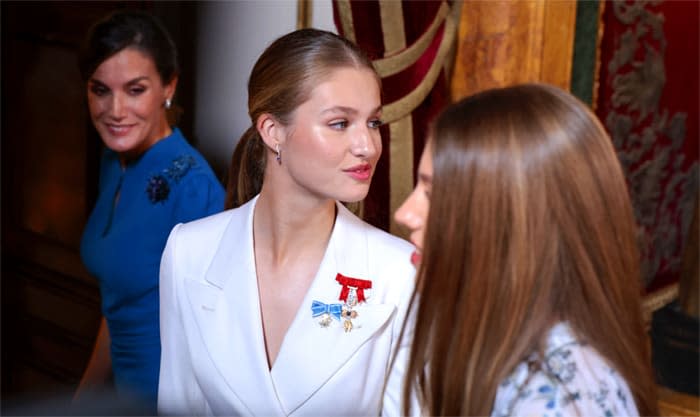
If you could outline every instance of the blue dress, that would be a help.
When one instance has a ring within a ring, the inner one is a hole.
[[[221,184],[202,155],[186,142],[179,129],[174,128],[172,134],[156,143],[137,160],[130,162],[123,170],[116,153],[108,149],[104,152],[101,162],[98,199],[83,232],[81,244],[81,257],[88,270],[99,282],[103,315],[106,319],[111,339],[111,358],[115,384],[117,391],[141,402],[155,414],[156,407],[160,358],[159,313],[159,272],[161,256],[171,229],[178,223],[194,220],[223,210],[225,192]]]

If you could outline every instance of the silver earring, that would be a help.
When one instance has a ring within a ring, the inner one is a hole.
[[[277,143],[275,148],[276,154],[276,160],[280,166],[281,164],[281,152],[279,143]]]
[[[169,98],[165,100],[165,107],[166,109],[170,109],[172,105],[172,102],[170,98]]]

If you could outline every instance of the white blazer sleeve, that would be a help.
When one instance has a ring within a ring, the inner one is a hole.
[[[210,414],[204,398],[198,386],[191,364],[190,355],[187,338],[184,330],[182,308],[188,307],[183,304],[182,294],[183,276],[177,275],[179,271],[176,264],[178,258],[177,237],[181,224],[177,224],[172,230],[169,237],[161,259],[160,270],[160,320],[161,356],[158,395],[158,415],[203,415]]]

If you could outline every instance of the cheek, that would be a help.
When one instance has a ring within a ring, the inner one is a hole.
[[[104,113],[106,109],[106,105],[104,100],[99,98],[88,96],[88,108],[90,115],[93,119],[99,117]]]
[[[422,208],[419,196],[417,194],[416,190],[414,190],[399,208],[396,212],[395,219],[400,223],[406,226],[411,230],[414,231],[419,229],[423,223],[423,219]]]
[[[138,116],[142,118],[147,118],[151,117],[155,118],[159,116],[160,110],[160,103],[152,97],[139,97],[129,101],[130,109]]]
[[[425,245],[424,244],[424,229],[419,229],[421,230],[416,231],[415,237],[417,246],[421,250],[423,250]]]
[[[425,227],[425,225],[428,221],[428,206],[421,197],[414,206],[414,212],[416,216],[420,221],[421,229]]]
[[[374,143],[377,150],[377,157],[378,159],[381,154],[383,149],[383,145],[380,131],[378,129],[375,134],[373,136]]]
[[[427,224],[428,219],[429,207],[429,202],[426,197],[423,193],[423,191],[418,191],[414,197],[411,202],[411,208],[413,216],[416,218],[417,229],[419,229],[422,237],[422,232]]]
[[[305,164],[316,165],[326,165],[328,162],[340,160],[344,154],[341,148],[342,140],[327,137],[322,133],[320,128],[313,128],[311,129],[297,130],[289,143],[294,148],[293,151],[303,158]]]

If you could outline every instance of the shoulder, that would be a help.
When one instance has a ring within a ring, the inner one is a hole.
[[[221,201],[221,206],[218,211],[223,208],[224,191],[221,183],[217,178],[205,158],[185,140],[180,131],[176,127],[172,135],[162,144],[162,148],[158,149],[156,158],[159,166],[149,177],[149,191],[152,187],[166,196],[172,191],[177,195],[185,195],[188,201],[197,201],[203,200]],[[149,192],[150,197],[158,193]]]
[[[493,416],[510,415],[556,415],[615,416],[636,415],[637,411],[632,395],[626,382],[604,359],[596,350],[575,338],[565,324],[561,323],[552,328],[549,335],[545,358],[522,362],[511,375],[499,387],[493,411]]]
[[[170,172],[173,178],[183,178],[187,175],[205,177],[209,179],[216,179],[216,178],[209,164],[202,154],[189,143],[186,140],[179,130],[175,127],[173,134],[168,143],[169,149],[169,165],[166,169]]]
[[[169,175],[175,180],[178,180],[194,174],[203,174],[215,178],[213,171],[206,159],[198,150],[189,143],[178,128],[173,128],[172,134],[156,146],[159,146],[157,159],[165,165],[164,170],[167,170]]]
[[[192,246],[198,245],[202,241],[206,241],[212,244],[206,246],[215,246],[215,242],[220,240],[229,224],[232,222],[242,221],[241,212],[240,208],[224,211],[184,223],[180,223],[178,233],[178,239],[187,242],[192,242]]]
[[[232,222],[236,222],[237,216],[236,209],[221,212],[184,223],[179,223],[171,230],[166,247],[166,252],[172,256],[179,269],[185,271],[198,271],[197,274],[203,274],[220,247],[227,229]]]

